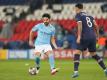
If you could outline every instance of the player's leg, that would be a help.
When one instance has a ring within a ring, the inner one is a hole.
[[[80,57],[81,51],[83,51],[87,49],[87,46],[86,41],[82,40],[81,40],[80,44],[77,44],[77,48],[74,53],[74,75],[73,73],[72,78],[78,77],[79,75],[78,70],[80,62]]]
[[[36,68],[36,73],[38,74],[39,73],[40,65],[40,54],[41,56],[40,52],[36,52],[35,54],[35,58]]]
[[[95,59],[104,71],[107,77],[107,70],[102,58],[103,57],[98,56],[96,53],[96,41],[92,40],[91,43],[88,48],[91,55],[93,59]]]
[[[55,68],[55,64],[53,52],[52,51],[48,51],[47,50],[46,55],[48,55],[50,67],[51,69]]]
[[[54,75],[57,71],[58,73],[59,68],[55,68],[55,61],[53,51],[48,51],[47,50],[46,55],[48,55],[50,67],[51,69],[51,74]]]
[[[55,68],[55,62],[54,55],[52,49],[50,45],[47,45],[47,48],[45,45],[45,52],[47,53],[45,53],[48,57],[49,58],[49,62],[51,70],[51,74],[53,75],[54,74],[58,71],[59,68]]]
[[[36,73],[39,73],[40,65],[40,59],[41,53],[43,49],[42,45],[37,45],[36,47],[35,45],[35,49],[34,54],[35,58],[34,61],[35,59],[36,69]]]
[[[104,63],[102,58],[95,53],[97,52],[91,52],[89,53],[93,56],[91,57],[96,60],[100,66],[104,71],[106,76],[107,76],[107,69]]]
[[[80,55],[81,51],[79,50],[75,50],[74,57],[74,75],[73,73],[72,78],[74,78],[79,76],[78,71],[80,60]]]

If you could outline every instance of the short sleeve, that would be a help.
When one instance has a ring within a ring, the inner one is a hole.
[[[37,31],[39,29],[39,25],[35,25],[32,29],[32,31]]]
[[[75,18],[77,22],[80,21],[81,21],[81,16],[77,14],[75,17]]]

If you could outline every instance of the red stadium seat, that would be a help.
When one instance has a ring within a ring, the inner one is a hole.
[[[36,21],[31,20],[31,21],[22,20],[20,21],[19,21],[15,29],[15,31],[13,37],[10,39],[8,40],[13,40],[13,41],[17,40],[21,40],[25,41],[28,40],[29,36],[29,33],[32,27],[37,24],[41,22],[40,20],[34,20]],[[69,31],[73,30],[71,29],[77,26],[77,24],[75,20],[65,19],[61,19],[63,20],[57,20],[58,24],[62,26],[60,27],[62,27],[67,30]],[[104,18],[98,19],[97,18],[95,19],[99,26],[104,26],[105,31],[107,31],[107,19],[102,19]],[[0,25],[3,25],[5,23],[2,21],[0,21]],[[36,38],[37,34],[36,32],[34,36],[35,36]]]

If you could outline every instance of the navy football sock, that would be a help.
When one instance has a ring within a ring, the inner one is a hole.
[[[91,57],[94,58],[102,68],[104,71],[106,68],[106,67],[102,59],[102,58],[97,55],[95,55]]]
[[[80,60],[80,54],[75,54],[74,57],[74,71],[78,71],[79,64]]]

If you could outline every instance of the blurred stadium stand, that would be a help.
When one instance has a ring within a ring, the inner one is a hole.
[[[23,5],[27,3],[29,1],[27,0],[0,0],[0,5]]]
[[[10,25],[15,27],[13,29],[12,27],[13,33],[12,37],[8,38],[4,38],[3,36],[0,36],[0,46],[1,48],[18,49],[24,49],[31,48],[28,44],[29,33],[32,27],[36,24],[41,22],[40,20],[43,13],[50,13],[52,17],[52,24],[56,26],[56,28],[60,27],[63,29],[59,29],[59,30],[57,33],[57,39],[59,46],[64,47],[62,46],[68,45],[66,41],[70,42],[70,46],[65,46],[67,47],[72,48],[76,46],[72,44],[75,39],[74,37],[73,41],[71,40],[67,40],[71,38],[68,38],[64,37],[71,32],[71,35],[76,33],[72,32],[73,31],[77,25],[74,18],[74,6],[77,2],[80,3],[84,3],[84,7],[87,13],[93,16],[96,20],[99,26],[104,28],[102,29],[105,36],[105,34],[107,35],[107,12],[105,4],[107,3],[107,0],[71,0],[35,0],[0,0],[0,32],[2,32],[4,24],[8,23],[9,22],[13,22],[14,24]],[[36,36],[36,32],[34,36],[35,38]],[[63,36],[63,39],[60,37]],[[105,38],[107,39],[107,36]],[[8,33],[7,35],[9,36]],[[72,45],[74,46],[71,46]]]

